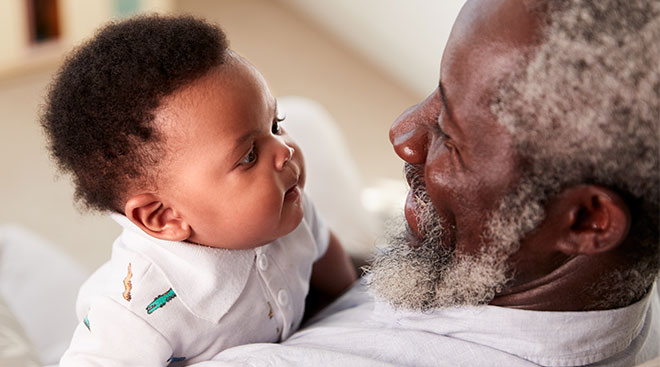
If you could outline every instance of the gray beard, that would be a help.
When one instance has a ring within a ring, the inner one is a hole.
[[[412,166],[406,165],[406,174],[412,177],[411,187],[420,209],[417,220],[421,239],[419,247],[411,247],[405,234],[408,229],[402,228],[390,238],[386,247],[380,250],[367,270],[367,285],[376,297],[385,300],[394,307],[421,311],[452,306],[488,304],[510,279],[508,260],[518,249],[520,240],[524,233],[536,226],[545,214],[538,202],[526,200],[530,198],[530,185],[521,184],[511,195],[504,196],[503,204],[491,216],[481,237],[488,242],[477,255],[455,254],[455,243],[448,239],[456,237],[447,235],[452,228],[447,228],[433,207],[420,174]]]

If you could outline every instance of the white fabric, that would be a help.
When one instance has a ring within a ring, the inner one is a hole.
[[[41,362],[51,364],[57,362],[68,345],[76,324],[74,308],[77,290],[89,274],[65,254],[45,239],[23,227],[11,224],[0,225],[0,297],[3,298],[9,309],[13,313],[37,351]],[[17,365],[0,359],[0,365],[12,366]]]
[[[113,245],[112,259],[98,270],[81,288],[77,308],[78,316],[82,321],[77,328],[70,348],[61,360],[61,366],[125,366],[130,365],[149,366],[166,365],[171,361],[185,358],[182,364],[206,360],[225,348],[241,344],[256,342],[274,342],[287,337],[298,327],[303,315],[305,297],[308,291],[312,264],[326,252],[330,233],[305,194],[303,196],[304,218],[300,225],[291,233],[264,246],[248,250],[227,250],[156,239],[147,235],[125,217],[120,215],[112,215],[125,229]]]
[[[3,300],[0,297],[0,366],[11,366],[34,367],[41,365],[36,350],[25,334],[23,329]]]
[[[591,364],[602,366],[632,366],[657,357],[660,353],[659,293],[654,289],[642,300],[630,306],[616,310],[585,312],[536,312],[491,306],[469,307],[438,310],[426,313],[395,311],[383,303],[375,302],[365,291],[363,285],[358,285],[322,314],[316,322],[296,333],[282,344],[251,344],[226,350],[209,362],[196,364],[197,367],[240,366],[318,366],[322,365],[351,366],[567,366]]]

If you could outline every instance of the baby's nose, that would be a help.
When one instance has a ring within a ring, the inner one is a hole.
[[[285,164],[292,159],[295,149],[291,146],[283,142],[279,148],[278,146],[278,151],[276,155],[275,162],[276,169],[280,170],[284,168]]]

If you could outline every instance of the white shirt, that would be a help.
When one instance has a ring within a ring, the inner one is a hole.
[[[443,366],[570,366],[590,364],[601,366],[631,366],[657,357],[660,353],[659,293],[654,289],[641,300],[631,306],[613,310],[585,312],[550,312],[530,311],[491,306],[464,307],[436,310],[428,313],[396,311],[384,304],[373,300],[362,285],[358,285],[322,314],[309,326],[297,332],[282,344],[251,344],[225,350],[209,362],[197,364],[196,367],[243,366]]]
[[[306,196],[303,196],[304,219],[293,232],[264,246],[248,250],[227,250],[184,243],[159,240],[149,236],[124,216],[112,216],[125,229],[113,245],[112,258],[91,276],[81,289],[77,304],[77,315],[82,321],[75,331],[71,345],[60,362],[62,366],[155,366],[180,361],[178,365],[207,360],[225,348],[252,342],[275,342],[288,337],[298,327],[302,317],[313,263],[325,253],[329,239],[329,231]]]

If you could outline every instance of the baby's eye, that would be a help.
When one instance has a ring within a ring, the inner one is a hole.
[[[257,160],[257,155],[255,147],[253,146],[249,153],[239,162],[239,165],[249,165],[253,163]]]
[[[285,118],[283,116],[282,118],[278,117],[276,117],[272,124],[271,131],[273,134],[277,135],[281,133],[281,129],[279,125],[280,122],[284,121]]]

